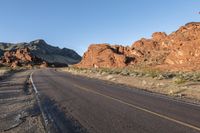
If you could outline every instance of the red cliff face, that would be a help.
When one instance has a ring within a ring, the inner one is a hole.
[[[17,51],[15,53],[16,58],[23,61],[32,61],[32,58],[29,52],[29,49],[27,48],[23,48],[25,49],[17,49]]]
[[[146,39],[144,38],[140,40],[135,42],[131,47],[115,46],[110,45],[106,44],[101,44],[91,45],[85,53],[81,62],[76,66],[83,67],[109,67],[107,68],[116,67],[122,67],[139,65],[144,66],[153,67],[161,69],[180,70],[200,70],[200,23],[189,23],[180,28],[176,31],[168,35],[163,32],[157,32],[153,34],[151,39]]]
[[[1,59],[1,64],[3,64],[9,66],[13,68],[15,68],[19,66],[29,66],[29,67],[36,64],[40,65],[44,64],[41,60],[37,58],[32,55],[31,54],[28,48],[20,48],[22,49],[18,49],[13,51],[9,51],[5,52],[3,57]]]
[[[87,67],[124,67],[128,65],[129,64],[135,60],[133,59],[132,59],[127,56],[126,55],[129,48],[127,47],[117,46],[113,46],[106,44],[94,44],[89,47],[87,52],[84,54],[83,59],[78,65],[78,66]]]

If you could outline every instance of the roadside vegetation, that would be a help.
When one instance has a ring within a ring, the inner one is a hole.
[[[147,91],[152,92],[160,93],[165,95],[169,95],[175,97],[185,98],[191,100],[196,102],[200,102],[200,72],[178,72],[162,71],[153,69],[143,68],[89,68],[91,69],[83,68],[79,68],[72,66],[68,67],[59,69],[62,71],[68,72],[73,74],[78,75],[86,76],[90,78],[94,78],[103,80],[107,80],[112,82],[130,86]]]
[[[90,68],[92,69],[85,68],[69,67],[67,68],[62,68],[64,69],[68,69],[68,71],[72,71],[86,73],[90,73],[107,74],[113,74],[125,76],[138,77],[148,77],[159,80],[170,79],[172,79],[175,84],[181,84],[185,83],[189,81],[200,82],[200,72],[178,72],[162,71],[153,69],[143,68]]]

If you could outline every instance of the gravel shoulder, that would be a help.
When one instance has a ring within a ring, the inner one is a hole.
[[[40,133],[45,132],[43,125],[42,120],[41,114],[39,108],[35,99],[34,93],[29,83],[29,76],[31,71],[23,71],[19,72],[13,73],[7,77],[4,77],[0,82],[0,132],[11,133],[18,133],[16,132],[23,133],[30,133],[28,132]]]

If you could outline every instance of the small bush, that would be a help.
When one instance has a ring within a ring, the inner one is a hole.
[[[192,80],[198,82],[200,82],[200,73],[199,72],[194,74],[193,75],[191,79]]]
[[[177,84],[182,84],[186,82],[187,80],[183,78],[185,77],[180,77],[182,76],[178,77],[175,77],[173,80],[174,83]]]

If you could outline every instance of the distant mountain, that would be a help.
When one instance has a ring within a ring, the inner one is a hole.
[[[24,54],[27,54],[27,50],[29,55],[32,57],[39,59],[48,63],[49,64],[60,64],[64,65],[75,64],[81,61],[81,56],[77,54],[74,50],[66,48],[60,49],[59,47],[55,47],[48,44],[43,40],[39,39],[39,40],[32,41],[28,43],[15,43],[17,44],[9,43],[0,43],[0,56],[3,55],[4,52],[11,52],[10,54],[6,54],[10,56],[11,59],[11,57],[11,53],[13,57],[12,58],[15,58],[19,60],[20,62],[20,59],[19,58],[23,56],[21,54],[19,57],[20,52],[22,54],[23,50],[22,49],[26,49]],[[19,52],[15,52],[18,50]],[[14,50],[14,55],[13,53]],[[17,56],[15,55],[18,54]],[[9,62],[8,60],[7,62]],[[21,49],[21,52],[20,51]],[[5,57],[5,54],[4,55]]]

